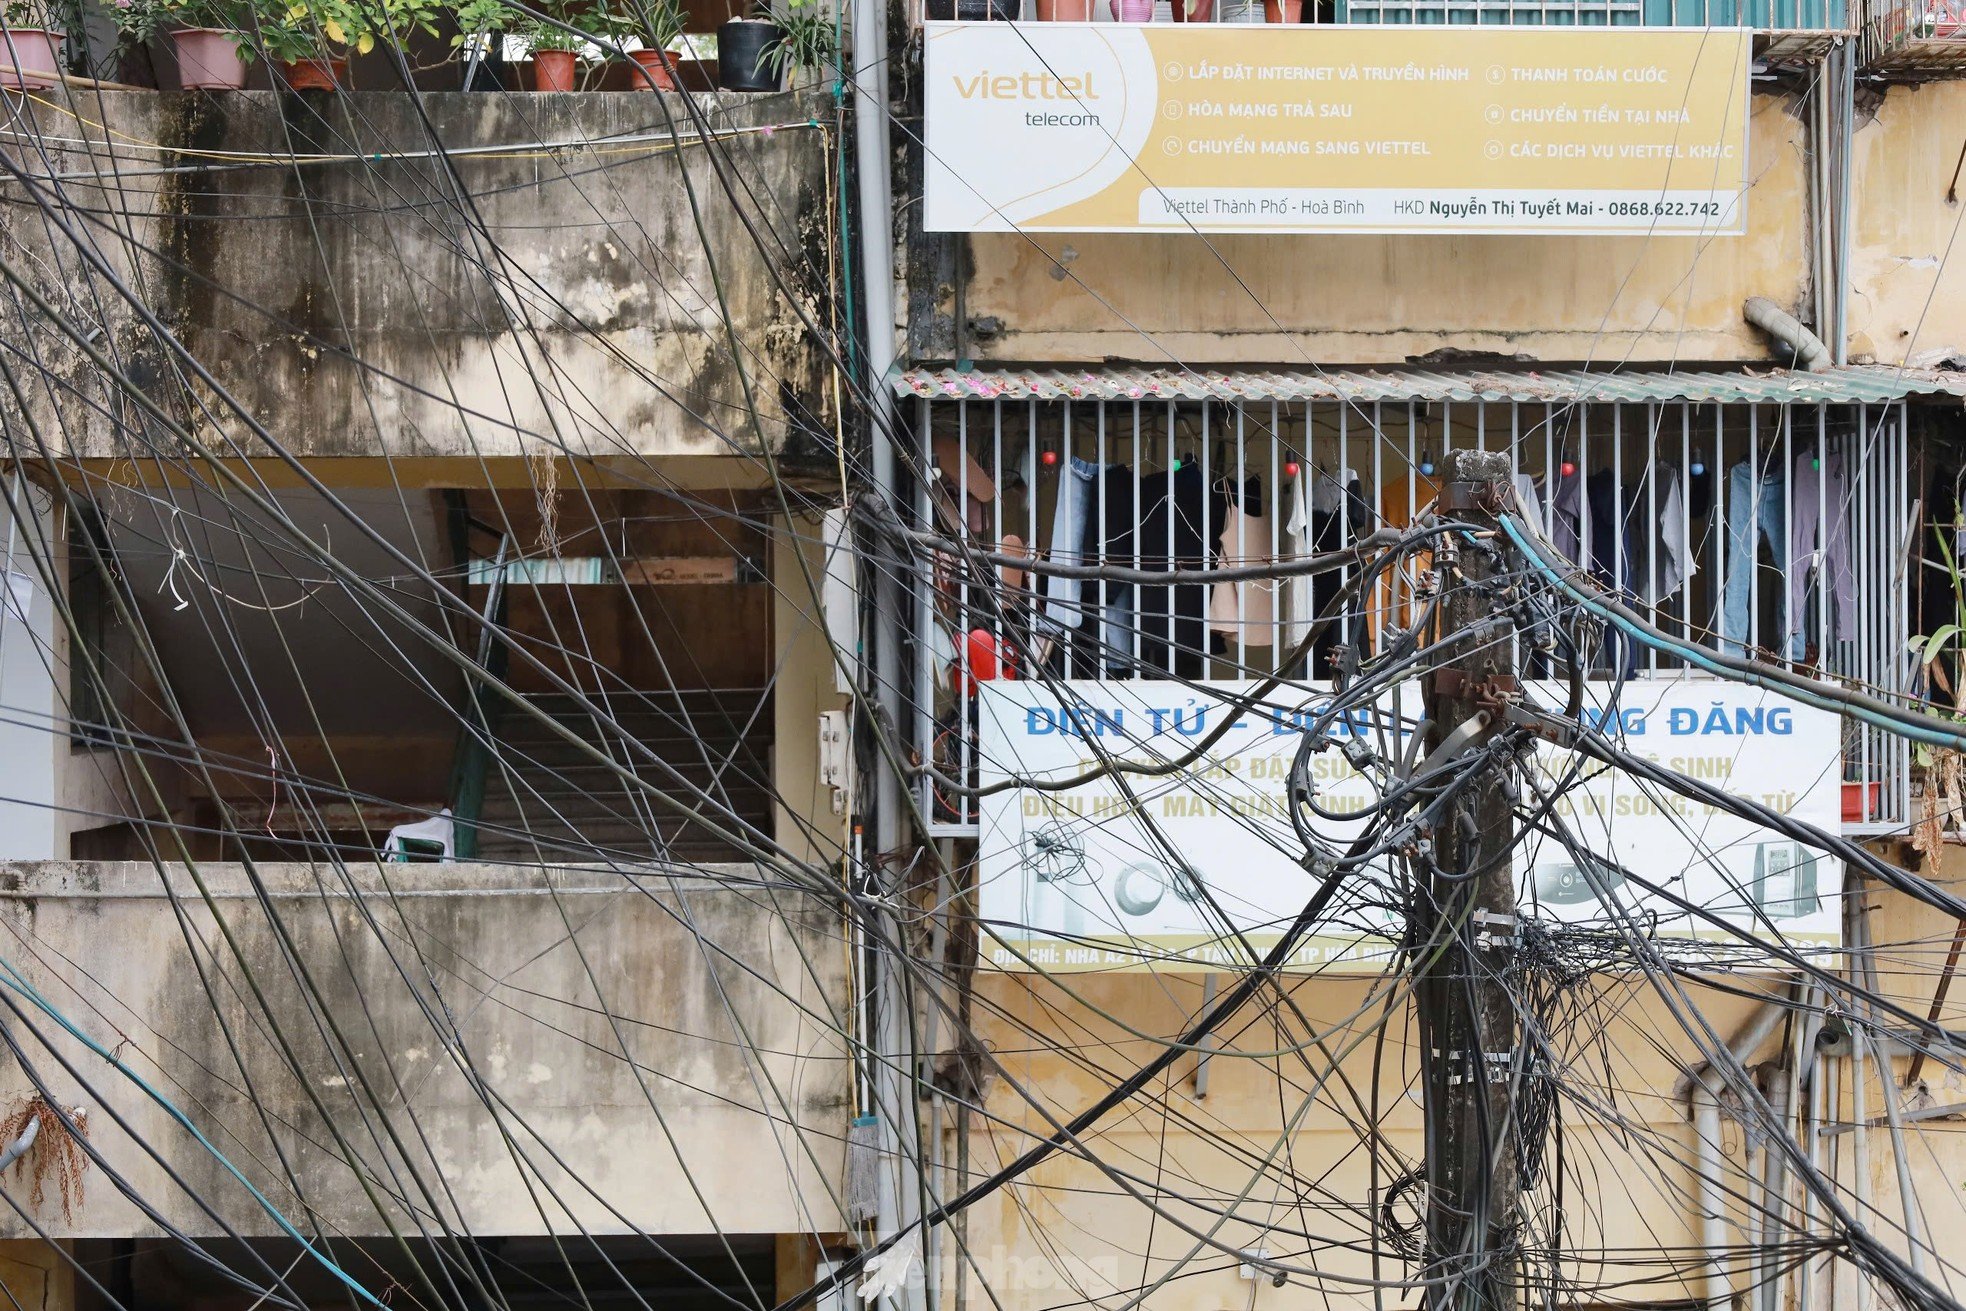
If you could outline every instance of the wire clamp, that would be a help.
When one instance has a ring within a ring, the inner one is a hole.
[[[1520,946],[1520,922],[1514,914],[1475,909],[1471,914],[1471,921],[1474,931],[1474,946],[1476,950],[1514,949]]]

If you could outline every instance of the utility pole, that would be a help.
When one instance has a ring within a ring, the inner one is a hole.
[[[1516,938],[1513,812],[1504,765],[1497,763],[1464,791],[1435,827],[1432,860],[1414,860],[1418,1027],[1424,1073],[1427,1201],[1423,1274],[1436,1282],[1427,1299],[1431,1311],[1512,1311],[1519,1299],[1520,1187],[1514,1103],[1519,1082],[1516,1015],[1509,979]],[[1427,752],[1472,735],[1475,749],[1501,728],[1501,705],[1516,692],[1513,641],[1498,624],[1492,581],[1500,571],[1495,556],[1459,538],[1442,537],[1434,555],[1440,590],[1436,638],[1491,627],[1492,637],[1469,635],[1427,679],[1424,704],[1431,726]],[[1443,519],[1473,523],[1491,547],[1502,541],[1495,520],[1511,482],[1507,453],[1448,452],[1438,509]]]

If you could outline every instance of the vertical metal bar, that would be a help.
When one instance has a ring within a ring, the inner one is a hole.
[[[1196,1063],[1193,1078],[1193,1092],[1196,1099],[1204,1099],[1207,1095],[1210,1057],[1215,1046],[1211,1036],[1205,1035],[1197,1044]],[[1214,1006],[1217,987],[1217,976],[1211,972],[1203,975],[1203,996],[1199,1014],[1205,1014]]]
[[[923,634],[924,642],[916,648],[913,679],[915,736],[924,759],[936,760],[933,717],[932,645],[927,642],[933,620],[933,569],[917,573],[914,582],[917,633]],[[918,529],[934,529],[927,479],[916,478],[914,498],[915,519]],[[927,398],[918,401],[916,432],[923,457],[932,449],[932,410]],[[924,777],[918,789],[918,801],[924,814],[934,817],[936,813],[932,779]],[[915,468],[927,467],[925,459]]]
[[[1177,447],[1177,416],[1175,404],[1170,401],[1166,407],[1166,425],[1168,448],[1166,464],[1167,532],[1165,568],[1172,571],[1178,564],[1175,555],[1175,524],[1178,508],[1175,498],[1175,475],[1178,462]],[[1166,673],[1171,674],[1177,666],[1173,644],[1176,630],[1173,616],[1177,609],[1175,589],[1170,585],[1165,591],[1165,612],[1159,617],[1165,642],[1162,655],[1167,662]]]
[[[1694,638],[1691,616],[1694,579],[1694,541],[1691,525],[1691,508],[1694,476],[1691,449],[1692,405],[1682,401],[1677,404],[1681,415],[1681,457],[1679,467],[1681,491],[1681,538],[1687,553],[1685,577],[1682,581],[1680,603],[1682,640],[1690,644]],[[1679,664],[1683,674],[1689,666],[1682,659]]]
[[[1282,557],[1281,531],[1286,521],[1285,495],[1281,477],[1282,461],[1281,455],[1283,414],[1277,401],[1272,400],[1271,407],[1269,452],[1269,558],[1274,563]],[[1270,673],[1279,673],[1282,656],[1282,604],[1285,588],[1280,580],[1273,579],[1266,583],[1270,615]]]
[[[1098,472],[1095,476],[1096,516],[1088,527],[1090,535],[1097,543],[1096,563],[1102,567],[1107,563],[1107,537],[1105,529],[1108,522],[1107,485],[1105,470],[1108,464],[1107,424],[1109,404],[1102,400],[1095,402],[1097,408],[1096,440]],[[1093,582],[1081,595],[1090,632],[1093,667],[1090,676],[1103,681],[1107,678],[1117,653],[1107,649],[1105,582]]]
[[[1039,492],[1042,464],[1039,458],[1039,433],[1038,400],[1031,398],[1026,400],[1027,420],[1026,449],[1029,480],[1026,490],[1026,552],[1033,561],[1037,559],[1039,539],[1038,532]],[[1033,626],[1028,622],[1036,620],[1041,594],[1038,575],[1028,573],[1025,577],[1027,616],[1026,635],[1031,634]],[[1025,677],[1037,677],[1040,671],[1034,669],[1025,671]],[[1028,659],[1035,656],[1035,650],[1026,654]]]
[[[1908,540],[1911,496],[1908,413],[1907,403],[1899,400],[1892,436],[1896,478],[1895,483],[1893,529],[1894,554],[1911,544]],[[1910,749],[1908,741],[1897,739],[1895,745],[1897,773],[1892,812],[1878,817],[1894,824],[1908,823],[1910,815]],[[1906,560],[1903,586],[1887,585],[1887,592],[1893,599],[1892,650],[1896,653],[1905,653],[1910,628],[1908,595],[1912,577],[1907,555],[1899,555]],[[1906,655],[1894,654],[1895,668],[1885,686],[1896,692],[1907,689],[1901,678],[1909,663]]]
[[[950,564],[950,579],[954,595],[954,632],[952,646],[956,654],[956,667],[961,672],[966,696],[977,695],[968,642],[970,554],[975,547],[968,514],[970,487],[968,472],[969,466],[968,397],[957,401],[957,496],[954,510],[958,525],[955,536],[960,548]],[[954,777],[966,785],[971,776],[976,746],[966,713],[959,705],[956,729],[958,768]],[[952,799],[958,816],[966,819],[970,810],[970,798],[957,792]],[[934,446],[931,439],[929,450],[932,462]]]
[[[1876,488],[1870,459],[1859,460],[1852,486],[1851,503],[1857,515],[1858,559],[1865,562],[1866,581],[1875,586],[1877,544],[1873,534],[1877,507]],[[1871,605],[1862,608],[1857,628],[1856,675],[1861,680],[1874,681],[1876,673],[1875,617],[1878,607]],[[1870,817],[1869,795],[1877,777],[1875,752],[1877,745],[1872,729],[1867,724],[1858,733],[1859,752],[1855,775],[1863,801],[1859,812],[1866,820]],[[1868,405],[1860,404],[1857,408],[1861,433],[1868,434]]]
[[[1075,402],[1069,399],[1062,402],[1060,455],[1055,483],[1057,497],[1073,495],[1072,479],[1076,477],[1072,467],[1073,455],[1073,426]],[[1063,644],[1063,675],[1068,680],[1075,676],[1075,642],[1073,634],[1081,630],[1084,623],[1084,595],[1081,587],[1077,620],[1061,640]],[[1077,543],[1053,543],[1052,558],[1083,565],[1083,525],[1074,522],[1072,528],[1080,535]],[[1053,523],[1059,522],[1055,510]]]
[[[1795,458],[1792,427],[1794,406],[1784,403],[1780,408],[1781,422],[1780,428],[1781,458],[1776,470],[1782,490],[1783,518],[1777,531],[1778,539],[1774,553],[1775,559],[1788,562],[1782,573],[1778,612],[1781,617],[1781,651],[1778,658],[1793,665],[1795,661],[1794,636],[1805,630],[1804,626],[1792,612],[1796,563],[1793,546]]]
[[[1144,530],[1145,479],[1148,466],[1142,432],[1142,402],[1135,400],[1132,407],[1133,455],[1129,485],[1132,498],[1132,532],[1133,550],[1132,567],[1137,571],[1142,568],[1142,550]],[[1136,581],[1128,590],[1131,600],[1128,631],[1131,677],[1142,678],[1144,671],[1141,663],[1142,621],[1142,589]]]
[[[1613,455],[1611,467],[1612,481],[1611,507],[1614,518],[1612,529],[1612,589],[1615,595],[1627,591],[1628,571],[1630,567],[1625,546],[1629,518],[1622,496],[1623,457],[1622,420],[1625,406],[1614,403],[1612,407],[1612,437]],[[1616,639],[1617,660],[1612,670],[1614,677],[1622,672],[1628,665],[1630,638],[1621,634]]]
[[[1560,479],[1560,464],[1555,437],[1555,410],[1551,403],[1545,401],[1542,428],[1544,449],[1543,458],[1545,493],[1544,498],[1544,528],[1546,535],[1554,536],[1555,507]]]
[[[997,490],[992,502],[992,549],[1002,551],[1006,535],[1004,522],[1006,495],[1006,481],[1003,468],[1003,401],[999,398],[992,401],[992,455],[990,471]],[[992,635],[999,655],[1006,650],[1005,612],[1008,596],[1002,585],[1002,572],[992,567],[989,571],[989,594],[998,597],[992,620]]]
[[[1591,406],[1583,402],[1577,408],[1579,434],[1574,461],[1578,481],[1579,531],[1578,564],[1589,574],[1594,573],[1593,513],[1588,493],[1591,468],[1590,431]]]
[[[1824,672],[1835,669],[1838,665],[1832,658],[1830,638],[1834,589],[1830,585],[1829,556],[1829,500],[1827,486],[1832,461],[1829,449],[1827,405],[1820,402],[1816,408],[1816,450],[1815,454],[1817,503],[1815,536],[1817,613],[1816,632],[1817,667]]]
[[[1375,399],[1372,404],[1372,430],[1368,439],[1371,449],[1373,476],[1373,493],[1378,522],[1383,523],[1386,503],[1383,464],[1383,403]],[[1367,619],[1367,631],[1371,637],[1370,644],[1376,647],[1378,635],[1386,621],[1386,615],[1381,612],[1381,601],[1390,595],[1391,581],[1389,575],[1381,575],[1373,589],[1373,594],[1362,598]]]
[[[1234,548],[1237,558],[1232,564],[1247,564],[1248,544],[1248,508],[1246,504],[1246,406],[1238,400],[1235,404],[1236,424],[1235,428],[1236,466],[1233,488],[1233,510],[1237,531]],[[1236,629],[1236,668],[1232,676],[1239,678],[1246,676],[1247,663],[1246,642],[1248,617],[1246,611],[1248,588],[1240,583],[1231,583],[1229,593],[1234,605]]]
[[[1758,426],[1758,404],[1748,406],[1748,424],[1750,491],[1749,550],[1747,564],[1749,571],[1749,597],[1747,631],[1743,636],[1744,655],[1763,644],[1758,642],[1760,617],[1758,587],[1760,571],[1759,558],[1762,525],[1760,521],[1761,491],[1764,468]]]
[[[1725,408],[1716,402],[1714,431],[1715,451],[1712,467],[1713,479],[1714,514],[1711,521],[1721,528],[1714,536],[1715,566],[1715,589],[1710,622],[1714,644],[1717,649],[1725,649],[1722,637],[1724,626],[1724,599],[1728,543],[1732,527],[1729,518],[1734,508],[1726,504],[1725,453]]]
[[[1212,471],[1212,401],[1204,400],[1202,404],[1201,463],[1203,491],[1202,502],[1202,557],[1205,568],[1216,565],[1218,541],[1212,517],[1214,493],[1214,475]],[[1213,674],[1212,650],[1213,642],[1209,616],[1212,605],[1212,584],[1197,584],[1202,590],[1200,601],[1201,624],[1199,628],[1200,666],[1204,679]]]
[[[1660,418],[1660,406],[1654,402],[1648,404],[1646,411],[1645,442],[1641,478],[1647,494],[1647,513],[1644,525],[1647,548],[1647,594],[1644,601],[1648,617],[1657,622],[1658,616],[1660,577],[1658,565],[1659,532],[1657,446]],[[1647,671],[1656,676],[1659,670],[1659,659],[1656,647],[1647,646]]]

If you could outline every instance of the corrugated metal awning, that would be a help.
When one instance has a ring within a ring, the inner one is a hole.
[[[1874,366],[1849,366],[1818,372],[1787,370],[1493,370],[1453,372],[1412,369],[1230,372],[1214,367],[1183,369],[1128,366],[987,369],[922,368],[897,371],[892,380],[897,395],[934,399],[1147,400],[1566,403],[1652,402],[1822,404],[1882,403],[1917,397],[1966,398],[1966,372]]]

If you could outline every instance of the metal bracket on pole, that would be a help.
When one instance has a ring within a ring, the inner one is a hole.
[[[1213,1031],[1202,1036],[1197,1045],[1198,1049],[1192,1082],[1194,1095],[1198,1100],[1207,1097],[1209,1064],[1216,1040]],[[1215,1003],[1217,987],[1217,975],[1210,973],[1203,976],[1203,988],[1202,1013],[1207,1013]]]

